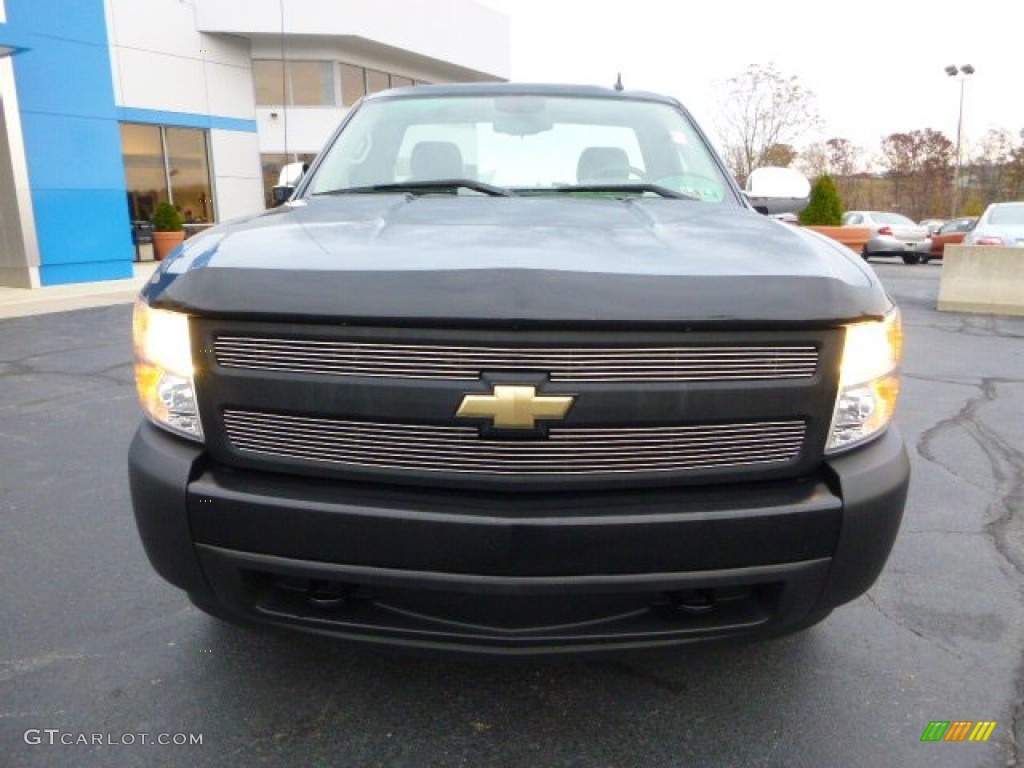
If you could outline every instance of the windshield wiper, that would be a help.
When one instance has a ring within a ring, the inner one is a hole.
[[[416,181],[408,181],[337,189],[314,194],[361,194],[381,192],[407,192],[411,193],[436,191],[457,188],[464,188],[494,196],[510,197],[517,196],[515,192],[506,188],[471,179],[465,179],[459,178]]]
[[[618,192],[633,194],[641,194],[645,192],[650,192],[667,198],[697,201],[701,198],[685,194],[657,184],[639,182],[641,183],[568,185],[555,187],[545,191],[574,193],[579,192],[593,193]]]

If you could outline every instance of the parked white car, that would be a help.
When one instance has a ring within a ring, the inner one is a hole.
[[[967,234],[963,242],[966,245],[987,245],[1024,247],[1024,201],[1014,202],[994,203],[988,206],[972,231]]]
[[[907,265],[919,263],[922,253],[928,251],[928,228],[916,223],[902,214],[888,212],[866,211],[849,211],[844,216],[842,222],[844,226],[870,227],[874,234],[864,247],[862,255],[865,260],[872,256],[900,256]]]

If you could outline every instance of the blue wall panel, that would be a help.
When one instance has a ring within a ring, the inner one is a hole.
[[[120,107],[116,110],[121,121],[128,122],[206,129],[231,130],[245,132],[257,132],[257,122],[252,120],[191,113]]]
[[[123,200],[125,179],[119,125],[108,120],[70,115],[57,115],[45,113],[25,113],[22,120],[26,152],[35,161],[31,167],[31,181],[33,190],[73,189],[121,190]],[[98,162],[98,158],[104,158],[106,162]]]
[[[6,0],[7,25],[0,25],[0,41],[5,35],[20,41],[25,49],[13,58],[40,254],[40,274],[43,285],[131,276],[134,251],[131,240],[117,109],[115,105],[103,0]]]
[[[89,254],[103,253],[121,233],[123,226],[112,214],[126,205],[123,193],[111,190],[79,189],[39,190],[34,192],[33,199],[37,219],[41,217],[51,220],[61,220],[61,226],[39,230],[40,248],[48,253],[47,264],[60,264],[79,263],[102,260],[87,258]],[[121,276],[130,278],[132,271],[131,258],[129,259]]]
[[[16,56],[14,62],[18,85],[18,98],[21,111],[86,116],[108,119],[115,115],[110,56],[107,47],[91,44],[37,36],[31,49]],[[85,5],[92,4],[92,0],[83,0]],[[97,82],[101,74],[105,81]]]

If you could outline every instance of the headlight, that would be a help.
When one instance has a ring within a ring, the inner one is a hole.
[[[899,392],[898,369],[902,351],[902,333],[899,312],[894,310],[881,321],[860,323],[847,326],[840,374],[839,388],[826,450],[826,454],[833,454],[863,443],[880,434],[890,423],[893,417]]]
[[[143,301],[137,301],[134,308],[133,325],[136,383],[143,410],[154,423],[182,436],[201,441],[203,434],[195,394],[188,322],[188,317],[180,313],[152,308]]]

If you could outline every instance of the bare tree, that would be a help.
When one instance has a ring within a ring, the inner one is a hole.
[[[741,74],[728,80],[726,97],[722,104],[722,133],[726,147],[726,157],[739,183],[744,184],[751,171],[766,164],[766,156],[772,149],[781,145],[793,145],[804,133],[817,127],[820,123],[815,104],[814,94],[803,86],[797,77],[783,75],[770,63],[766,66],[752,64]]]
[[[1011,172],[1011,159],[1014,148],[1012,135],[1008,131],[993,129],[988,132],[975,153],[971,154],[970,173],[985,200],[998,201],[1007,199],[1011,193],[1008,189],[1008,178]]]
[[[806,146],[799,154],[796,162],[799,169],[808,177],[813,180],[830,172],[829,158],[826,146],[823,142],[816,142]]]
[[[830,139],[825,143],[830,169],[830,173],[834,176],[851,176],[858,171],[858,167],[862,154],[862,150],[847,138],[835,137]]]
[[[927,128],[922,131],[912,132],[919,145],[919,155],[920,167],[918,172],[915,217],[919,219],[928,216],[938,215],[947,210],[949,202],[948,194],[952,191],[951,182],[953,174],[955,147],[954,143],[941,132]]]
[[[950,184],[955,151],[953,143],[942,133],[931,129],[891,134],[884,139],[881,146],[883,161],[888,171],[887,176],[895,185],[895,208],[914,218],[920,218],[945,209],[945,202],[951,192]]]
[[[1007,191],[1009,200],[1019,200],[1024,198],[1024,130],[1020,131],[1020,144],[1011,150],[1007,163]]]

